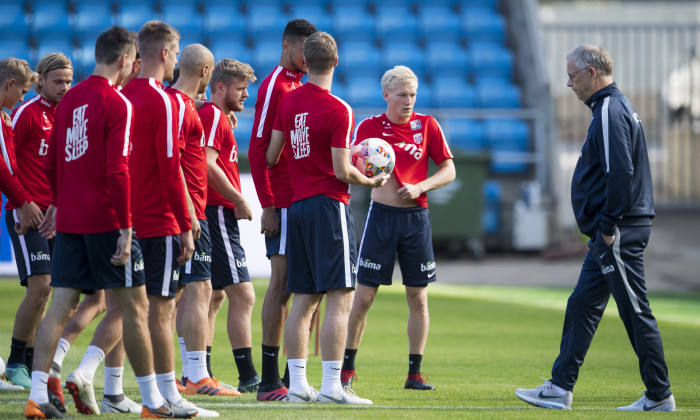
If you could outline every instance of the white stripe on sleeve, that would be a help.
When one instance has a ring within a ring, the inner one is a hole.
[[[220,119],[221,115],[221,111],[217,108],[213,106],[214,112],[214,119],[212,125],[211,130],[208,137],[207,146],[212,147],[214,147],[214,143],[216,131],[219,124]]]
[[[273,92],[276,79],[283,69],[283,66],[277,66],[269,83],[267,89],[265,96],[265,100],[261,114],[257,132],[255,137],[262,137],[263,131],[267,116],[271,97],[272,92]]]
[[[604,147],[605,159],[605,164],[606,166],[605,171],[607,174],[610,170],[609,163],[609,114],[608,116],[609,101],[610,97],[609,96],[604,99],[602,110],[601,112],[602,120],[602,126]]]

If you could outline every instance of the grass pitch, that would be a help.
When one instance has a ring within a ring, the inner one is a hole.
[[[420,418],[518,418],[534,419],[561,415],[571,418],[635,418],[641,414],[614,412],[617,406],[629,404],[641,397],[644,388],[638,373],[637,361],[612,301],[601,323],[581,372],[574,396],[573,411],[565,413],[534,408],[518,400],[513,393],[516,387],[534,387],[541,384],[540,376],[547,377],[558,351],[565,304],[570,290],[510,287],[460,286],[434,284],[429,287],[431,327],[422,367],[438,390],[431,392],[409,391],[402,389],[407,372],[407,351],[406,324],[408,312],[402,286],[382,287],[369,315],[366,332],[356,362],[359,379],[353,385],[359,396],[374,400],[372,407],[355,407],[274,403],[258,403],[251,394],[230,398],[198,396],[189,399],[203,407],[219,411],[222,418],[268,419],[273,418],[305,419],[326,418],[354,419],[415,417]],[[661,330],[673,390],[679,411],[663,415],[700,419],[700,294],[650,294],[650,300]],[[219,316],[212,355],[213,373],[225,383],[237,384],[237,372],[226,334],[225,315],[227,307],[223,307]],[[5,360],[8,356],[14,314],[24,292],[15,279],[0,282],[0,293],[6,305],[0,308],[0,353]],[[29,391],[0,392],[0,418],[21,418]],[[259,371],[260,367],[260,309],[267,282],[254,281],[258,300],[253,315],[253,355]],[[73,345],[64,362],[64,377],[79,364],[97,322],[93,323]],[[313,356],[313,337],[308,372],[310,385],[320,387],[320,356]],[[124,385],[127,395],[138,401],[139,395],[132,371],[127,366]],[[102,391],[103,371],[100,367],[96,376],[96,393],[99,401]],[[79,417],[67,392],[68,413]],[[179,350],[176,350],[176,373],[180,372]],[[106,418],[124,419],[127,415],[102,415]]]

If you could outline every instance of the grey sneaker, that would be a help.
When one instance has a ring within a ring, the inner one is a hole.
[[[215,411],[204,409],[195,405],[189,401],[183,398],[176,404],[171,402],[172,407],[176,407],[186,411],[187,410],[196,410],[195,417],[219,417],[219,413]]]
[[[318,402],[321,403],[349,404],[358,405],[372,405],[373,403],[371,400],[358,397],[355,393],[351,388],[346,387],[337,389],[331,394],[319,393]]]
[[[283,401],[290,402],[303,403],[318,402],[319,398],[319,392],[315,389],[309,385],[303,393],[300,393],[293,390],[289,390],[286,399]]]
[[[527,389],[519,388],[515,391],[515,395],[522,400],[529,404],[543,408],[560,409],[565,409],[570,410],[572,402],[572,392],[568,391],[562,394],[555,390],[553,385],[550,381],[545,379],[545,383],[537,388],[531,389]]]
[[[101,413],[136,413],[138,414],[142,412],[142,406],[124,395],[125,394],[123,394],[116,396],[105,395],[101,403]]]
[[[0,379],[0,391],[12,390],[13,391],[20,390],[24,390],[25,388],[21,386],[18,385],[14,385],[2,379]]]
[[[77,411],[82,414],[93,414],[98,415],[100,414],[100,410],[95,398],[94,388],[92,382],[88,382],[82,375],[79,370],[76,369],[70,373],[66,379],[66,388],[68,389],[74,400]]]
[[[617,410],[620,411],[675,411],[676,409],[675,399],[673,395],[671,395],[665,399],[660,401],[655,401],[648,399],[645,395],[635,402],[627,406],[618,407]]]

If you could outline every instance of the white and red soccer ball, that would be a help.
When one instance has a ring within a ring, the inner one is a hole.
[[[351,159],[354,166],[361,172],[368,177],[376,176],[381,173],[391,174],[395,165],[395,154],[390,144],[383,139],[375,138],[369,138],[360,142],[354,147]]]

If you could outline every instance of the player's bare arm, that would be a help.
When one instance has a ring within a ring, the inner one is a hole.
[[[183,182],[187,204],[188,212],[192,225],[192,230],[193,240],[195,241],[199,239],[201,235],[201,226],[198,219],[197,220],[195,209],[190,195],[187,186],[186,182],[184,182],[185,176],[182,166],[180,169],[181,175]]]
[[[50,205],[47,210],[44,219],[41,223],[38,228],[39,233],[44,237],[48,239],[55,237],[56,233],[55,226],[56,228],[56,206]]]
[[[110,261],[113,265],[117,266],[121,266],[126,264],[130,257],[131,250],[132,232],[132,228],[131,227],[124,229],[120,229],[120,235],[117,241],[117,245],[115,253],[111,256]]]
[[[383,173],[370,178],[367,177],[350,163],[350,148],[338,148],[332,147],[333,170],[338,179],[346,183],[374,188],[378,188],[384,185],[390,177]]]
[[[227,200],[234,204],[234,211],[235,215],[238,220],[244,219],[248,220],[252,220],[252,212],[249,205],[240,192],[238,192],[228,180],[222,169],[218,166],[217,161],[219,155],[219,151],[211,147],[205,147],[207,163],[207,175],[209,185],[218,193]]]
[[[177,260],[180,265],[185,265],[189,261],[192,256],[194,252],[194,242],[193,237],[192,230],[190,230],[181,233],[180,238],[180,254]]]
[[[438,165],[438,171],[433,175],[421,182],[416,184],[406,184],[397,190],[397,194],[404,200],[408,201],[412,201],[419,197],[423,193],[440,188],[448,184],[454,180],[456,173],[454,163],[452,159],[446,159]]]
[[[282,131],[276,130],[272,130],[270,141],[270,143],[266,152],[266,160],[268,168],[276,166],[279,161],[284,145],[284,135]]]
[[[270,206],[263,209],[261,220],[261,233],[268,237],[273,237],[279,234],[280,228],[280,220],[275,210],[274,206]]]
[[[19,222],[15,224],[15,231],[18,235],[22,235],[27,232],[30,228],[37,228],[42,222],[44,218],[43,213],[33,201],[31,202],[27,202],[22,206],[17,209],[17,214]]]

